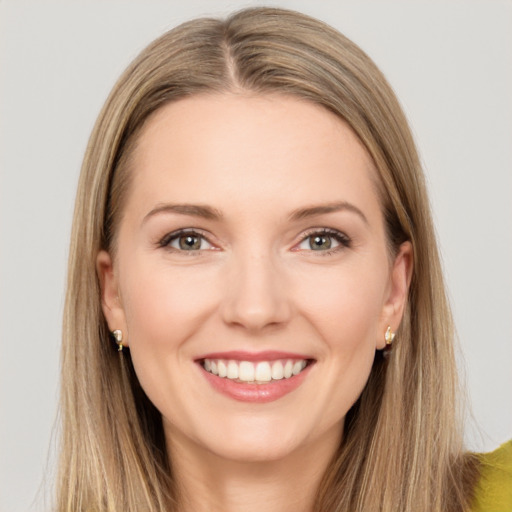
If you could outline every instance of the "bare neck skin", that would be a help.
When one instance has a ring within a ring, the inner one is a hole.
[[[181,436],[179,432],[174,432],[170,450],[173,472],[176,479],[179,496],[179,512],[266,512],[312,512],[316,493],[321,480],[340,442],[341,434],[338,426],[318,443],[304,446],[283,459],[270,461],[244,461],[228,460],[211,452],[206,452],[189,439]]]

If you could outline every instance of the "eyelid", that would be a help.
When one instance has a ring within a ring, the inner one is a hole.
[[[175,252],[182,253],[199,253],[204,251],[213,250],[217,250],[217,248],[204,231],[198,228],[182,228],[166,234],[156,242],[158,246]],[[180,237],[180,236],[191,235],[196,236],[206,241],[211,247],[204,249],[194,250],[188,251],[175,248],[170,245],[172,241]]]
[[[315,228],[311,228],[307,230],[300,235],[300,240],[296,243],[292,249],[294,251],[302,251],[319,253],[319,255],[327,255],[350,247],[352,243],[351,239],[348,235],[341,231],[336,229],[324,227],[317,227]],[[335,239],[338,244],[337,246],[330,249],[315,251],[312,249],[301,249],[298,247],[310,237],[315,235],[329,236]]]
[[[326,255],[350,247],[352,242],[351,238],[345,233],[337,229],[324,227],[313,227],[301,233],[299,240],[291,249],[293,251],[317,252],[322,255]],[[220,250],[210,239],[211,238],[203,229],[192,228],[182,228],[168,233],[158,240],[157,246],[178,253],[197,254],[205,251]],[[189,251],[172,247],[169,243],[183,235],[190,235],[200,237],[211,246],[206,249],[189,250]],[[328,236],[335,239],[338,245],[330,249],[315,251],[312,249],[300,249],[299,246],[309,238],[315,235]]]

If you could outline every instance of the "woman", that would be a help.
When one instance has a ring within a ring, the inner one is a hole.
[[[361,50],[330,27],[297,13],[270,8],[241,11],[225,21],[199,19],[170,31],[144,50],[118,81],[97,121],[84,161],[75,212],[64,326],[62,405],[64,422],[58,510],[245,510],[448,511],[469,510],[479,498],[479,458],[463,452],[456,405],[457,385],[452,344],[453,332],[422,173],[410,131],[396,99],[381,73]]]

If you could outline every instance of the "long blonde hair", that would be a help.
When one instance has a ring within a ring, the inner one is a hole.
[[[378,172],[382,204],[386,220],[391,253],[403,240],[411,240],[414,252],[414,268],[406,313],[398,332],[392,354],[387,359],[378,351],[367,386],[346,417],[344,438],[318,489],[315,511],[380,511],[461,511],[467,509],[478,468],[473,457],[463,454],[457,409],[457,380],[453,349],[453,330],[423,175],[412,136],[396,97],[380,71],[363,51],[334,29],[310,17],[282,9],[260,8],[243,10],[225,20],[201,19],[186,23],[161,36],[138,56],[118,81],[99,116],[86,151],[77,194],[71,243],[63,333],[61,402],[62,446],[58,481],[57,511],[94,511],[153,512],[174,510],[177,500],[171,465],[167,455],[160,414],[146,397],[135,376],[129,353],[121,355],[114,350],[100,304],[100,288],[95,266],[99,250],[114,251],[123,200],[130,183],[130,155],[142,126],[154,112],[168,102],[202,92],[223,92],[235,90],[293,95],[322,106],[346,121],[367,148]]]

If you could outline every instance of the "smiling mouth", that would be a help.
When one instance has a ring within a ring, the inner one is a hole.
[[[282,359],[270,361],[260,361],[256,362],[240,360],[232,360],[209,358],[199,361],[205,371],[213,375],[239,383],[248,384],[267,384],[288,379],[300,374],[306,367],[314,362],[310,359]]]

